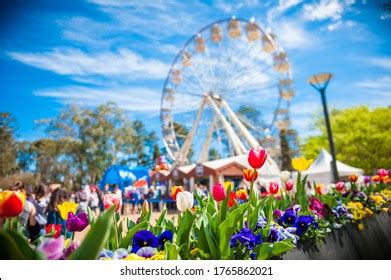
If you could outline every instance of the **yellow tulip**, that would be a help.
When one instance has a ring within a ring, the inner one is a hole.
[[[67,220],[68,219],[68,215],[71,211],[74,215],[75,214],[78,206],[78,204],[73,202],[65,202],[63,203],[58,205],[58,208],[60,212],[61,217],[63,220]]]
[[[300,171],[304,171],[308,169],[312,163],[313,161],[313,159],[306,160],[302,155],[300,158],[293,158],[292,161],[292,165],[295,170]]]
[[[225,181],[224,183],[224,187],[226,190],[230,187],[231,187],[231,191],[232,189],[233,191],[234,185],[232,181]]]

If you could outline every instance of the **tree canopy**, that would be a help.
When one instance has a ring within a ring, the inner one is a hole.
[[[330,118],[337,159],[350,165],[364,169],[366,173],[372,173],[378,168],[391,168],[391,135],[390,131],[391,125],[391,107],[382,107],[370,109],[366,106],[360,106],[358,107],[341,110],[332,110],[330,114]],[[314,127],[318,130],[319,135],[309,137],[305,139],[301,147],[304,155],[308,158],[316,158],[319,152],[322,147],[328,149],[327,131],[324,123],[323,116],[319,116],[314,122]]]

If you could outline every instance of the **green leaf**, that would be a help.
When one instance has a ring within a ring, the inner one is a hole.
[[[230,185],[226,191],[226,197],[223,201],[220,206],[221,206],[220,209],[219,214],[220,218],[219,220],[221,224],[226,218],[228,210],[228,204],[230,197],[230,195],[232,187]]]
[[[227,216],[227,218],[224,222],[220,224],[219,231],[219,247],[221,254],[222,257],[228,257],[230,254],[230,239],[233,234],[240,219],[244,214],[247,208],[247,204],[243,204],[239,206],[238,207],[238,208],[230,212]]]
[[[10,231],[0,230],[0,259],[7,260],[34,260],[45,259],[45,256],[41,253],[35,250],[31,247],[26,239],[15,231]]]
[[[89,223],[91,226],[93,225],[95,221],[94,214],[90,208],[88,207],[87,206],[87,211]]]
[[[76,251],[72,253],[69,259],[74,260],[94,260],[98,257],[99,253],[103,248],[105,244],[110,236],[110,231],[112,226],[113,219],[113,215],[115,210],[114,206],[109,209],[101,216],[100,216],[96,222],[91,228],[87,235],[79,247]]]
[[[257,255],[257,259],[260,260],[266,260],[270,258],[271,250],[272,252],[273,244],[271,243],[266,242],[262,244],[257,248],[256,249]]]
[[[135,225],[132,229],[128,231],[124,238],[122,240],[118,247],[127,249],[131,244],[131,241],[134,235],[140,230],[145,229],[147,228],[149,223],[147,221],[143,221],[138,224]]]
[[[176,234],[176,244],[180,246],[181,246],[182,250],[182,255],[186,258],[188,257],[190,248],[190,243],[189,241],[190,233],[195,217],[188,209],[183,215],[178,222],[178,225],[180,225]]]
[[[204,225],[201,229],[204,233],[206,238],[209,250],[213,259],[219,259],[219,252],[216,241],[212,234],[211,235],[210,228],[206,225]]]
[[[181,259],[180,256],[181,247],[175,244],[176,243],[166,242],[165,245],[166,259],[169,260],[177,260]]]
[[[278,242],[273,243],[273,247],[271,251],[271,253],[275,256],[279,256],[286,252],[291,250],[291,249],[295,248],[295,246],[292,241],[291,239],[286,239],[286,240]]]
[[[156,222],[156,226],[162,226],[162,225],[165,220],[167,212],[167,210],[166,206],[163,206],[163,210]]]

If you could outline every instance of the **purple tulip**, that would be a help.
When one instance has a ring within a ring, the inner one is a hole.
[[[64,237],[65,236],[61,235],[57,238],[45,238],[40,244],[37,249],[42,252],[46,255],[48,260],[58,260],[63,258],[64,254],[63,255],[64,245]]]
[[[72,241],[70,245],[65,249],[64,254],[64,258],[66,258],[70,256],[79,246],[78,242],[76,241]]]
[[[371,181],[371,177],[369,176],[364,176],[364,182],[365,184],[369,184]]]
[[[84,212],[79,213],[76,215],[75,215],[71,212],[69,212],[67,221],[66,222],[66,227],[68,231],[73,232],[79,232],[84,230],[89,224],[89,220],[87,214]]]

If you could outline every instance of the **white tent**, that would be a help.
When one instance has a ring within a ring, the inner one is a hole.
[[[308,181],[311,182],[315,181],[316,183],[320,183],[327,184],[333,182],[332,176],[332,172],[331,165],[332,157],[323,147],[315,161],[313,162],[308,170],[303,172],[303,175],[308,175]],[[337,160],[337,168],[339,177],[344,177],[349,176],[353,174],[359,175],[363,175],[363,170],[358,168],[353,167],[343,163]]]

